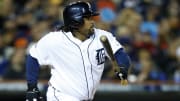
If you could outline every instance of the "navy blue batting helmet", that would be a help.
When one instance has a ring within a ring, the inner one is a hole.
[[[99,13],[93,12],[93,11],[90,4],[87,2],[77,1],[79,2],[74,2],[66,6],[63,12],[63,16],[64,24],[66,27],[74,28],[75,27],[76,29],[77,25],[79,25],[83,24],[83,18],[89,16],[94,16],[99,15]]]

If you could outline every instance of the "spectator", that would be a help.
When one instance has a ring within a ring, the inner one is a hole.
[[[6,71],[4,75],[3,76],[4,79],[16,79],[14,80],[19,79],[24,79],[25,77],[25,69],[24,71],[25,64],[24,59],[25,61],[25,49],[21,48],[17,48],[17,50],[16,48],[12,56],[10,61],[6,64]]]

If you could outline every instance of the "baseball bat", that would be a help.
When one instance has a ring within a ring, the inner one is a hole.
[[[118,71],[121,69],[117,67],[119,66],[118,65],[115,59],[111,46],[109,42],[109,41],[106,36],[102,35],[100,38],[100,40],[103,45],[103,46],[105,49],[107,53],[111,59],[113,65],[113,69],[114,71]]]
[[[113,70],[116,72],[120,72],[120,69],[116,60],[115,59],[113,52],[113,51],[109,42],[108,38],[106,36],[102,35],[100,38],[100,40],[103,45],[103,46],[105,49],[110,58],[111,58]],[[123,80],[121,77],[121,84],[123,85],[127,85],[128,83],[128,81],[127,80]]]

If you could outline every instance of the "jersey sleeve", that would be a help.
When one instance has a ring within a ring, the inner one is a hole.
[[[114,54],[121,48],[123,48],[123,47],[116,39],[112,34],[112,33],[107,32],[105,33],[108,39],[110,44],[113,51],[113,55]]]
[[[29,50],[29,54],[33,57],[37,59],[39,64],[42,65],[47,65],[48,63],[47,59],[48,61],[48,46],[47,48],[48,44],[47,42],[48,42],[47,38],[42,38],[42,39],[38,41],[38,42],[31,46],[31,48]]]

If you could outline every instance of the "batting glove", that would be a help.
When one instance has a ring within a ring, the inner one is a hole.
[[[120,67],[120,71],[115,71],[116,77],[121,80],[126,80],[127,78],[127,71],[124,67]]]
[[[34,85],[28,84],[28,89],[26,93],[26,101],[43,101],[43,97],[41,95],[39,90],[36,85]]]

